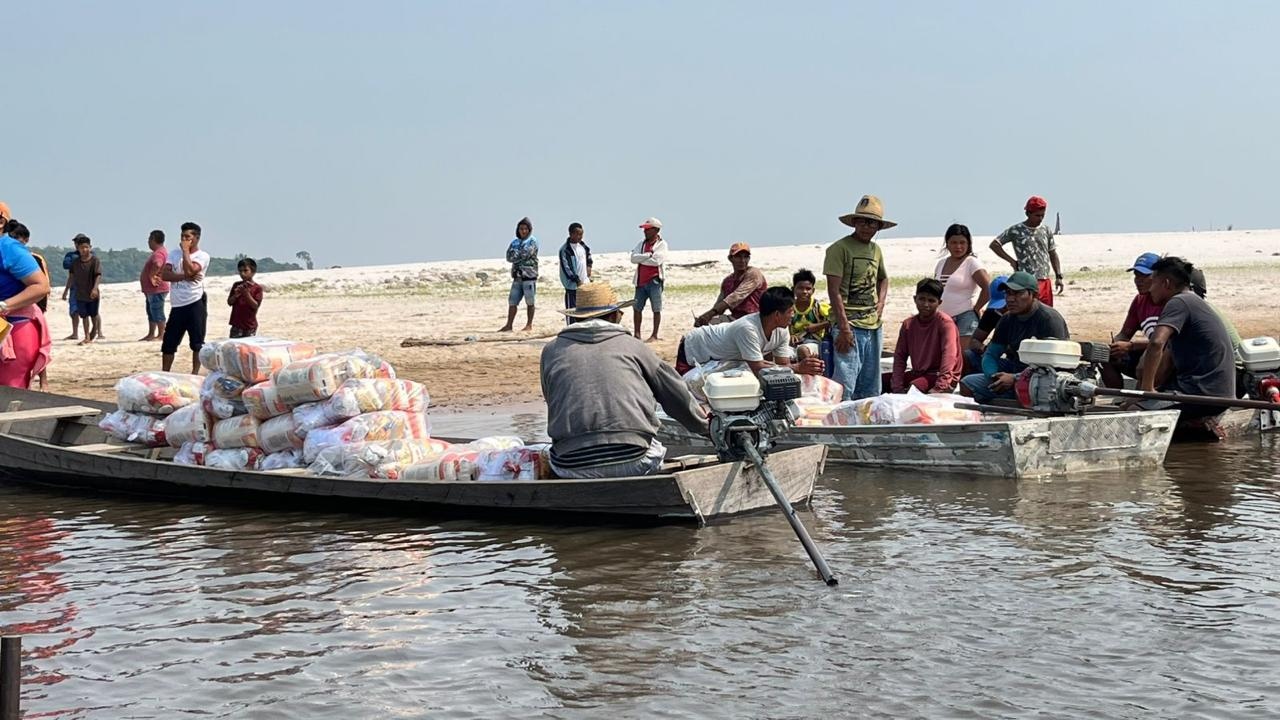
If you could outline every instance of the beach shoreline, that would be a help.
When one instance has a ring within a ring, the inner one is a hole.
[[[563,327],[563,301],[555,260],[559,244],[543,240],[535,331],[499,335],[496,331],[505,319],[509,268],[500,258],[266,273],[257,276],[267,292],[259,316],[260,334],[312,342],[324,351],[358,347],[385,356],[404,377],[425,383],[436,407],[457,410],[521,405],[541,401],[537,359],[547,338]],[[1076,339],[1106,341],[1120,326],[1134,291],[1127,268],[1142,251],[1179,255],[1205,268],[1208,279],[1208,299],[1222,310],[1245,338],[1279,333],[1274,309],[1259,300],[1258,288],[1271,287],[1280,271],[1280,230],[1242,230],[1225,232],[1062,235],[1057,239],[1068,289],[1057,301]],[[48,312],[55,341],[49,374],[51,392],[110,401],[117,378],[160,366],[159,342],[137,342],[146,332],[143,298],[137,282],[104,285],[101,306],[105,339],[84,347],[63,339],[71,330],[66,306],[55,289]],[[677,235],[668,263],[662,340],[653,348],[671,362],[681,333],[691,327],[692,316],[713,304],[719,282],[730,270],[724,250],[679,250]],[[893,283],[885,317],[885,345],[892,348],[900,322],[914,311],[911,298],[916,280],[930,275],[940,255],[941,238],[897,238],[888,232],[878,239]],[[839,237],[838,227],[829,242],[753,248],[753,262],[773,284],[790,284],[790,274],[803,266],[820,275],[825,246]],[[630,297],[634,269],[627,252],[594,252],[596,278],[611,282],[623,297]],[[225,337],[229,312],[225,299],[234,277],[209,278],[209,339]],[[975,251],[994,276],[1009,270],[985,247],[989,239],[975,238]],[[178,353],[175,370],[189,369],[190,353],[184,346]],[[452,345],[401,347],[407,337]],[[651,327],[651,312],[643,317],[646,335]],[[216,251],[218,239],[210,237],[207,245]],[[630,327],[632,314],[627,310],[623,325]]]

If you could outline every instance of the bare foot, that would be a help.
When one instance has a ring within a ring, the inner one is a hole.
[[[512,326],[508,325],[499,329],[497,332],[512,332],[513,330]]]
[[[79,336],[76,334],[74,334],[65,338],[63,339],[65,340],[79,340]]]
[[[521,332],[531,332],[533,329],[532,325],[527,325],[522,328]]]
[[[156,339],[149,335],[138,339],[139,342],[145,342],[150,341],[154,339]]]
[[[87,345],[92,344],[93,340],[89,338],[86,338],[78,343],[78,345]]]
[[[646,343],[650,343],[659,342],[660,338],[656,335],[652,335],[645,340]]]

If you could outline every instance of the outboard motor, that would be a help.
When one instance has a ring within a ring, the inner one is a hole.
[[[1099,343],[1033,339],[1023,340],[1018,349],[1018,358],[1029,366],[1019,374],[1014,389],[1022,407],[1045,412],[1082,412],[1094,403],[1093,396],[1081,389],[1081,384],[1094,385],[1099,384],[1098,366],[1109,360],[1109,346]]]
[[[790,402],[802,396],[801,378],[788,368],[769,368],[759,373],[759,378],[748,369],[736,370],[709,375],[704,385],[704,391],[711,407],[710,434],[718,455],[723,461],[740,461],[747,458],[739,437],[744,434],[750,438],[750,443],[763,456],[771,450],[779,438],[795,421]]]
[[[1246,391],[1252,399],[1280,403],[1280,343],[1275,338],[1259,337],[1242,341],[1239,349],[1244,368],[1242,379]],[[1262,429],[1269,430],[1280,426],[1280,413],[1273,411],[1263,411],[1261,419]]]

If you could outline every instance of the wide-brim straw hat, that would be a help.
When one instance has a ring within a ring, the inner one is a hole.
[[[588,319],[597,318],[612,314],[623,308],[633,305],[634,299],[619,301],[617,294],[609,283],[601,281],[584,284],[578,287],[576,298],[576,307],[558,311],[567,316],[576,319]]]
[[[858,204],[857,209],[852,213],[840,216],[839,220],[852,228],[854,218],[861,218],[875,220],[881,223],[881,229],[896,227],[897,223],[884,219],[883,205],[879,198],[873,195],[864,195]]]

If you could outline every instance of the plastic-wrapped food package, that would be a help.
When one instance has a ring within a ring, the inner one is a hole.
[[[203,380],[201,376],[168,372],[148,371],[125,377],[118,381],[115,387],[119,409],[128,412],[167,415],[180,408],[200,401],[200,391]]]
[[[213,449],[208,443],[200,442],[188,442],[181,445],[181,446],[175,454],[173,460],[176,463],[188,465],[203,465],[206,455]]]
[[[399,411],[381,411],[359,415],[333,427],[313,429],[306,434],[304,442],[304,457],[309,464],[315,460],[319,452],[327,447],[354,443],[404,439],[427,439],[430,429],[430,424],[425,414]]]
[[[334,421],[330,419],[322,401],[300,405],[294,408],[291,414],[298,434],[304,438],[310,431],[321,428],[331,427],[342,421]]]
[[[303,438],[297,431],[297,427],[292,414],[288,414],[275,417],[265,421],[261,421],[257,434],[258,446],[266,453],[275,453],[291,449],[301,449],[303,445]]]
[[[220,345],[219,352],[222,371],[242,379],[250,385],[268,380],[276,372],[293,362],[307,359],[316,356],[316,348],[308,343],[257,337],[225,340]]]
[[[836,404],[842,401],[845,387],[840,383],[828,378],[817,375],[799,375],[802,385],[802,397],[813,398],[828,404]]]
[[[259,448],[249,447],[240,447],[238,448],[222,448],[210,450],[204,455],[204,467],[232,470],[259,470],[264,455]]]
[[[221,345],[226,340],[206,340],[199,351],[198,356],[201,367],[211,372],[217,371],[221,369],[221,359],[219,353],[219,349]]]
[[[524,441],[520,438],[516,436],[489,436],[474,440],[466,444],[468,448],[481,451],[486,450],[505,450],[519,448],[525,445]]]
[[[423,463],[407,465],[387,475],[388,479],[450,482],[475,480],[477,476],[477,468],[476,463],[481,451],[466,448],[466,446],[456,446],[433,459]]]
[[[476,462],[477,471],[476,479],[480,481],[518,481],[535,480],[550,477],[551,473],[548,454],[549,445],[530,445],[500,450],[486,450],[479,452]]]
[[[397,410],[419,413],[426,412],[430,399],[424,385],[413,381],[385,378],[357,378],[345,381],[332,396],[323,403],[325,412],[332,422],[341,421],[364,413],[388,410]]]
[[[853,426],[867,424],[860,410],[867,405],[867,399],[842,402],[832,407],[821,424],[831,426]]]
[[[291,412],[291,406],[281,399],[274,383],[268,381],[251,386],[245,389],[241,396],[241,400],[246,407],[248,413],[261,420],[285,414]]]
[[[99,427],[105,432],[122,441],[141,444],[150,447],[160,447],[167,444],[166,425],[167,418],[118,410],[107,415],[99,421]]]
[[[358,350],[339,353],[329,353],[289,364],[274,374],[272,379],[280,399],[287,404],[295,405],[327,399],[332,396],[343,383],[352,378],[373,378],[383,376],[385,363],[380,359]]]
[[[873,424],[878,425],[952,423],[976,422],[981,420],[981,414],[975,411],[955,409],[956,401],[968,401],[968,399],[952,395],[933,395],[922,393],[913,388],[905,394],[887,394],[839,404],[828,415],[825,425]]]
[[[239,399],[247,386],[245,381],[221,371],[214,371],[205,377],[201,390],[202,395],[212,394],[229,399]]]
[[[240,400],[227,399],[213,394],[207,394],[202,398],[201,405],[205,412],[214,418],[220,420],[247,414],[247,406]]]
[[[218,421],[214,425],[212,431],[212,439],[214,446],[220,449],[249,447],[256,448],[260,446],[259,437],[261,422],[249,414]]]
[[[166,418],[165,432],[168,444],[173,447],[180,447],[186,443],[199,442],[209,442],[211,438],[211,422],[201,403],[179,409]]]
[[[260,466],[261,470],[266,471],[293,468],[306,468],[301,449],[290,449],[282,451],[268,454],[263,457]]]
[[[354,443],[349,445],[333,445],[320,450],[315,459],[308,467],[312,474],[351,477],[386,477],[386,473],[393,473],[395,468],[426,461],[439,455],[449,447],[447,443],[430,440],[393,440],[387,441]],[[384,469],[382,474],[374,474],[380,469]]]

